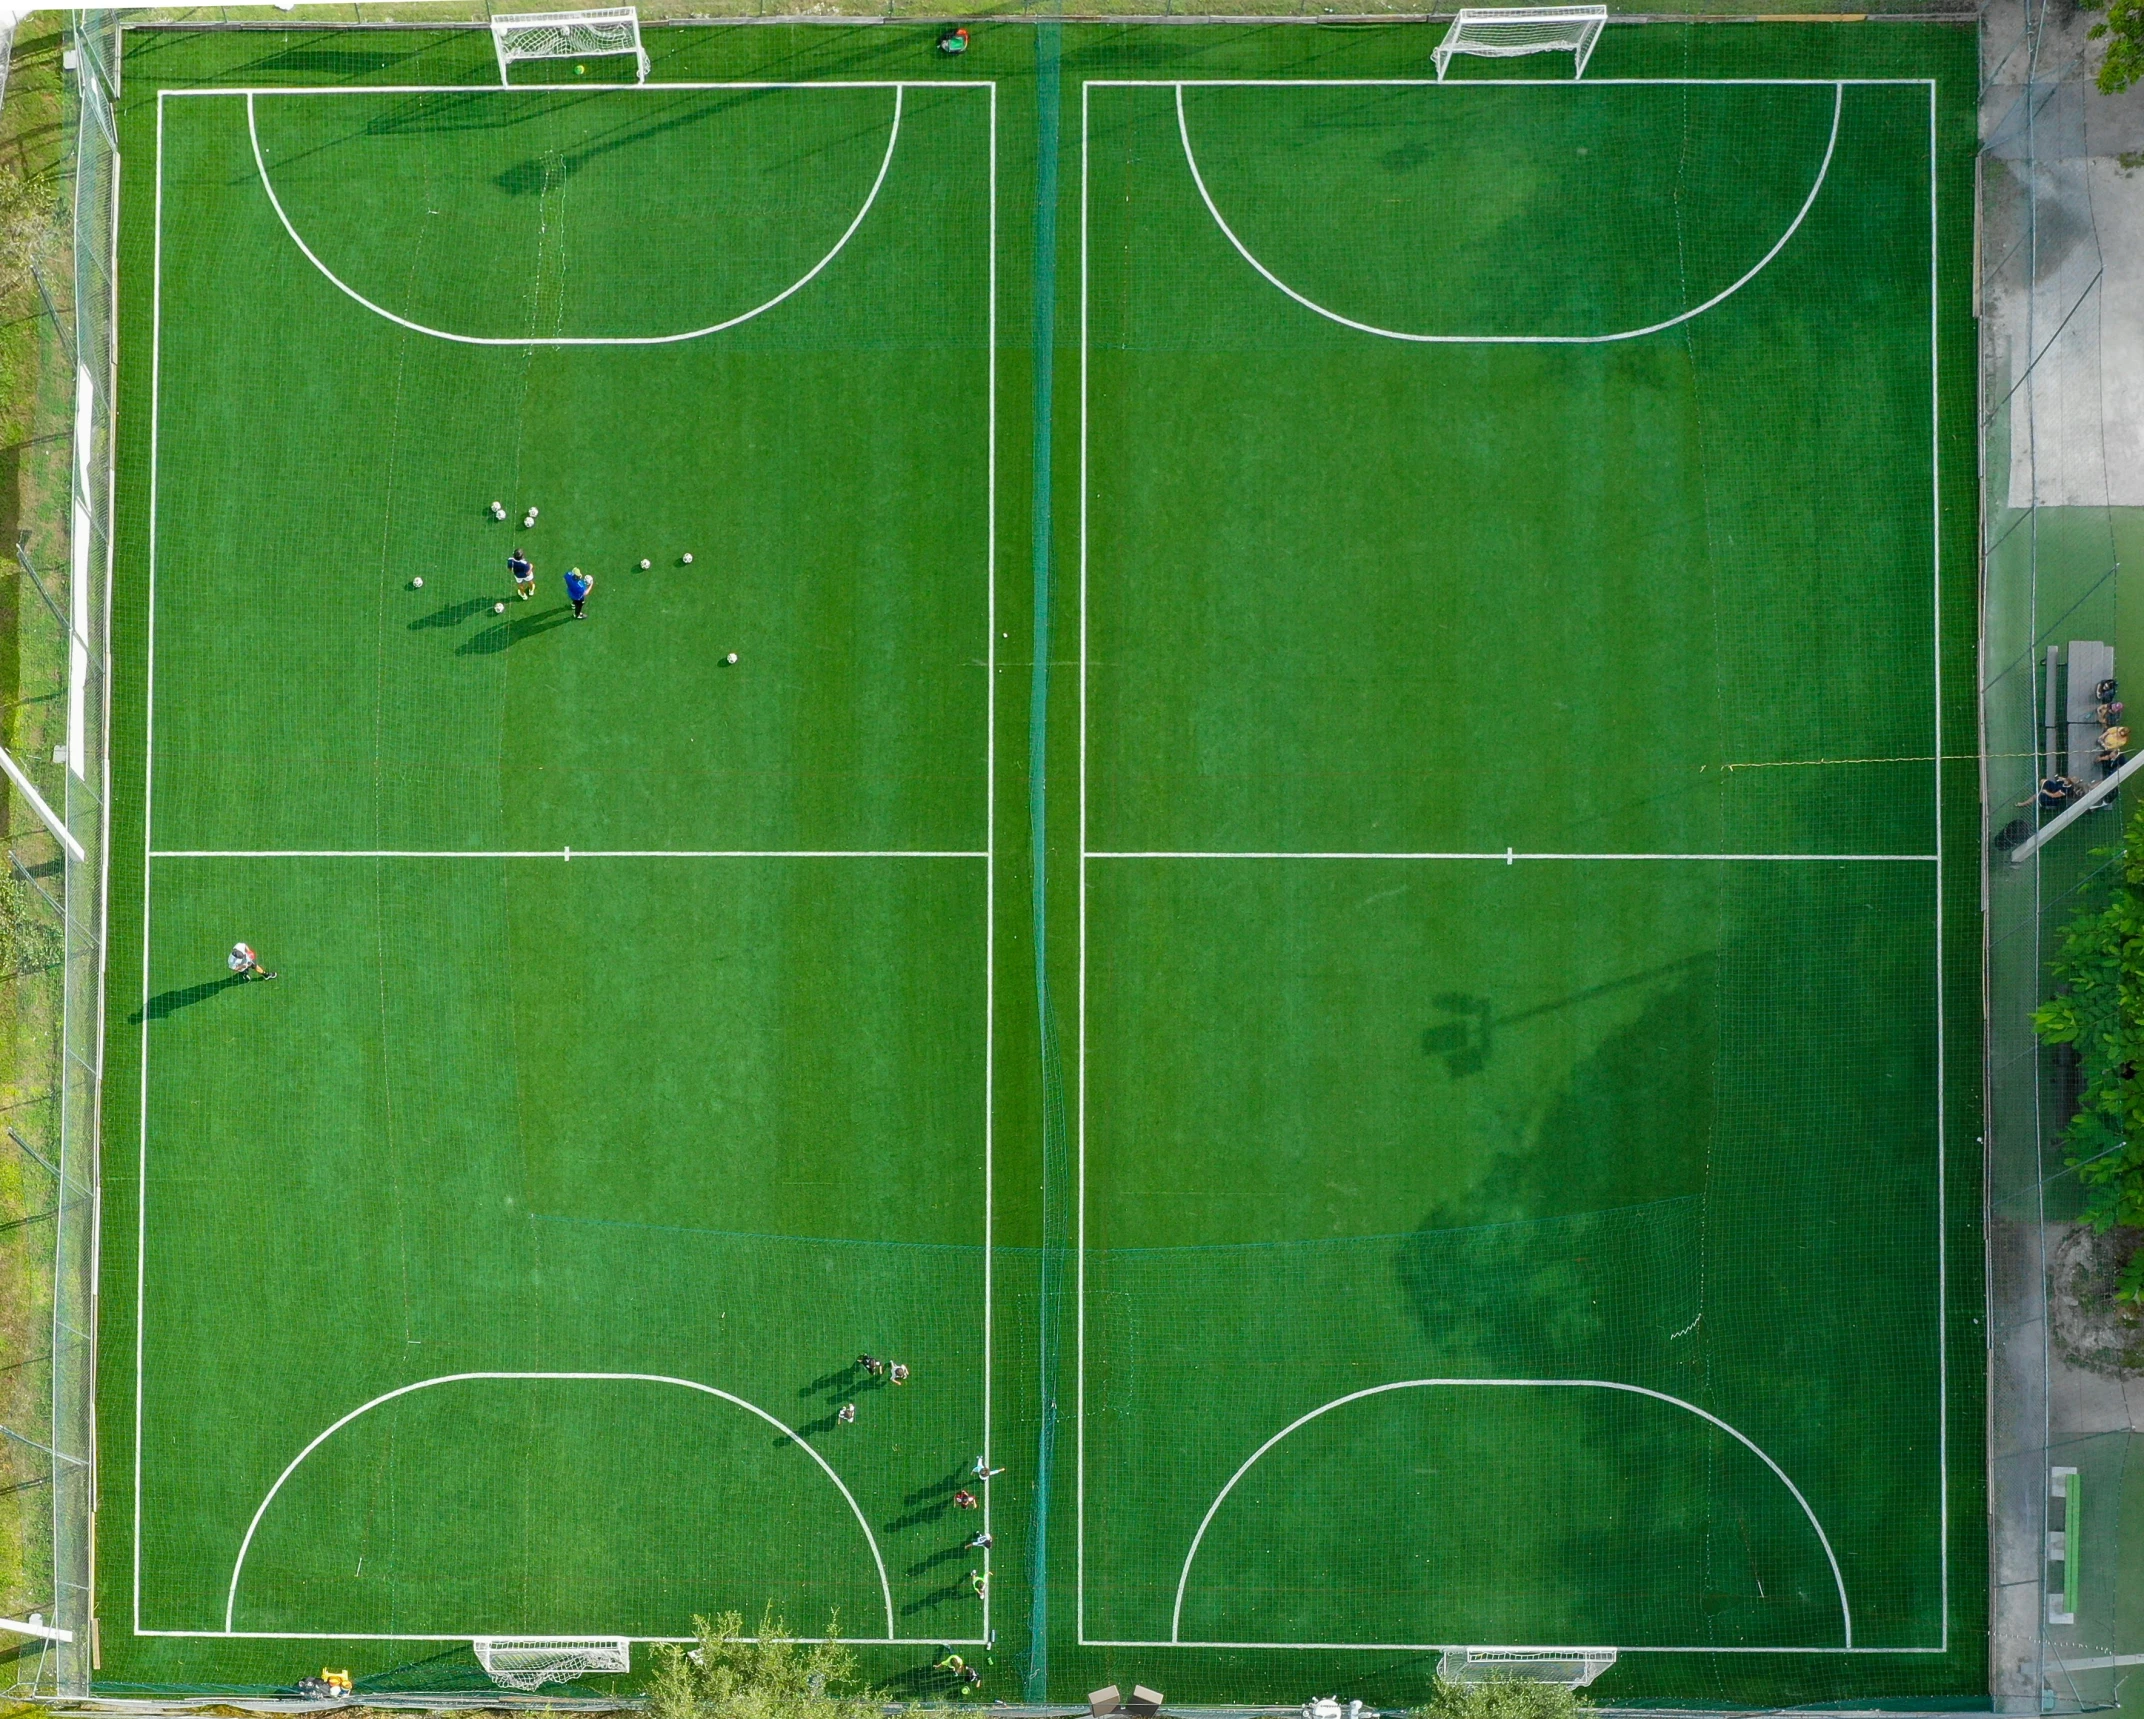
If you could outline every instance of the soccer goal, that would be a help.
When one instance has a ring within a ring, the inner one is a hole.
[[[1497,58],[1545,52],[1571,51],[1575,60],[1574,78],[1582,76],[1608,15],[1605,4],[1530,8],[1463,8],[1457,14],[1454,22],[1432,53],[1438,80],[1443,81],[1454,55],[1469,54]]]
[[[637,82],[646,82],[651,62],[643,47],[636,8],[629,6],[574,11],[525,14],[495,14],[490,21],[503,85],[510,83],[510,66],[517,61],[583,58],[631,53],[636,58]]]
[[[563,1637],[479,1637],[471,1645],[484,1672],[500,1687],[530,1692],[547,1683],[564,1682],[587,1673],[624,1673],[630,1671],[630,1640],[626,1638]]]
[[[1448,1650],[1440,1656],[1437,1677],[1449,1682],[1476,1683],[1495,1678],[1517,1678],[1557,1684],[1573,1689],[1584,1688],[1617,1662],[1617,1649],[1597,1647],[1522,1650],[1484,1647]]]

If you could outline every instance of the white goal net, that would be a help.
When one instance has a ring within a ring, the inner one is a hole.
[[[1476,1684],[1494,1678],[1517,1678],[1558,1684],[1571,1688],[1584,1688],[1617,1662],[1617,1649],[1598,1647],[1574,1647],[1557,1649],[1523,1649],[1475,1648],[1449,1650],[1441,1654],[1437,1674],[1441,1680]]]
[[[509,1689],[532,1691],[547,1683],[564,1682],[588,1673],[624,1673],[630,1671],[630,1640],[626,1638],[566,1637],[479,1637],[471,1643],[479,1664],[496,1685]]]
[[[1438,79],[1443,81],[1454,55],[1469,54],[1497,58],[1545,52],[1572,52],[1575,62],[1574,77],[1581,77],[1608,15],[1605,4],[1530,8],[1463,8],[1432,54]]]
[[[576,59],[630,53],[636,60],[637,81],[645,82],[651,65],[642,43],[636,8],[624,6],[565,12],[493,15],[491,25],[503,85],[510,82],[510,66],[519,60]]]

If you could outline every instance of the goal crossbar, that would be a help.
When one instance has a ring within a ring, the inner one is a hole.
[[[1438,80],[1444,80],[1452,58],[1461,53],[1496,58],[1544,52],[1568,51],[1574,55],[1574,78],[1581,77],[1608,16],[1605,4],[1524,8],[1464,8],[1457,13],[1455,20],[1432,54]]]
[[[1445,1651],[1440,1657],[1437,1676],[1444,1681],[1470,1683],[1505,1677],[1552,1683],[1575,1689],[1585,1687],[1617,1662],[1618,1650],[1606,1647],[1578,1647],[1538,1649],[1477,1647]]]
[[[630,1638],[556,1636],[552,1637],[477,1637],[471,1646],[485,1673],[500,1687],[530,1692],[548,1683],[569,1681],[582,1674],[599,1673],[621,1674],[630,1671]]]
[[[556,12],[493,15],[490,24],[503,85],[510,83],[510,66],[520,60],[571,59],[630,53],[635,57],[638,82],[646,82],[651,64],[642,42],[636,8],[631,5]]]

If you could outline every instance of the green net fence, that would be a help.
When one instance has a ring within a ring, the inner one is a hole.
[[[14,359],[29,364],[39,382],[10,438],[14,538],[5,575],[12,667],[3,735],[8,779],[5,874],[0,880],[0,975],[12,1004],[4,1014],[14,1053],[0,1099],[0,1454],[0,1614],[44,1632],[12,1634],[11,1679],[17,1692],[48,1695],[87,1689],[96,1652],[90,1604],[95,1501],[93,1420],[98,1097],[102,1026],[107,601],[111,523],[115,289],[111,266],[116,187],[116,31],[109,13],[30,19],[15,40],[16,60],[56,71],[61,147],[32,194],[50,188],[50,229],[22,242],[9,288],[21,302]],[[16,142],[27,164],[31,151],[19,119]]]
[[[2074,13],[2031,0],[1985,13],[1979,293],[1983,343],[1984,779],[1990,845],[1986,862],[1991,1441],[1992,1689],[1999,1711],[2082,1711],[2118,1703],[2144,1637],[2124,1563],[2135,1556],[2135,1442],[2117,1380],[2130,1362],[2110,1300],[2111,1246],[2078,1223],[2083,1200],[2062,1139],[2080,1084],[2074,1056],[2036,1041],[2030,1016],[2050,992],[2049,964],[2060,930],[2103,877],[2123,814],[2109,801],[2032,852],[2031,834],[2058,811],[2036,803],[2041,778],[2090,770],[2070,704],[2127,666],[2117,576],[2141,511],[2119,449],[2122,415],[2107,293],[2120,274],[2122,232],[2102,225],[2127,167],[2092,79],[2099,55]]]

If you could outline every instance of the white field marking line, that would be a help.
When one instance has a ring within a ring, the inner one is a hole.
[[[1237,79],[1165,80],[1119,78],[1082,81],[1080,525],[1081,648],[1080,661],[1080,909],[1078,919],[1078,1183],[1076,1415],[1078,1437],[1075,1516],[1077,1641],[1080,1646],[1341,1651],[1440,1651],[1455,1644],[1308,1643],[1156,1640],[1088,1637],[1084,1625],[1085,1439],[1085,1337],[1087,860],[1096,857],[1219,857],[1223,856],[1092,854],[1086,848],[1088,751],[1087,692],[1089,357],[1089,113],[1092,88],[1148,88],[1171,84],[1198,87],[1438,87],[1436,79]],[[1621,1652],[1859,1655],[1917,1655],[1949,1652],[1948,1365],[1942,1319],[1947,1306],[1947,1172],[1943,1160],[1947,1123],[1944,1091],[1941,818],[1940,796],[1937,802],[1937,854],[1926,857],[1938,865],[1936,915],[1938,1123],[1939,1297],[1938,1322],[1941,1645],[1934,1647],[1725,1647],[1705,1645],[1622,1648]],[[1797,85],[1843,87],[1921,86],[1929,101],[1930,255],[1930,319],[1932,355],[1939,331],[1937,195],[1936,80],[1929,78],[1736,78],[1589,79],[1594,85]],[[1939,395],[1932,386],[1938,441],[1932,448],[1932,484],[1937,495],[1937,581],[1940,577]],[[1572,80],[1499,79],[1503,87],[1577,88]],[[1935,670],[1940,688],[1940,630],[1934,640]],[[1306,857],[1294,853],[1228,857]]]
[[[149,1087],[149,1004],[151,993],[151,903],[153,895],[153,831],[155,624],[161,341],[161,237],[164,183],[164,106],[160,97],[156,111],[156,153],[152,246],[152,378],[147,535],[147,623],[145,632],[144,749],[144,864],[142,882],[141,1025],[139,1048],[136,1295],[134,1341],[135,1386],[133,1407],[131,1577],[132,1625],[141,1633],[143,1396],[146,1290],[147,1134]]]
[[[1190,78],[1178,79],[1104,78],[1085,80],[1088,88],[1235,88],[1284,87],[1478,89],[1542,88],[1573,91],[1601,87],[1867,87],[1934,86],[1935,80],[1922,77],[1835,77],[1813,78],[1767,77],[1722,78],[1692,77],[1554,79],[1498,78],[1454,81],[1431,78]],[[1134,1643],[1113,1645],[1155,1645]]]
[[[341,1429],[378,1406],[415,1392],[447,1384],[484,1380],[633,1382],[675,1386],[715,1397],[753,1413],[808,1453],[834,1483],[851,1508],[871,1550],[881,1584],[887,1620],[886,1636],[873,1640],[892,1641],[897,1633],[890,1583],[876,1539],[853,1494],[821,1453],[778,1418],[748,1400],[708,1384],[667,1375],[622,1372],[476,1371],[438,1376],[413,1382],[382,1394],[343,1415],[316,1436],[286,1466],[257,1508],[239,1548],[228,1593],[224,1635],[232,1634],[237,1592],[252,1537],[283,1484],[319,1446]]]
[[[867,197],[833,247],[808,271],[783,290],[751,310],[707,326],[669,334],[645,336],[610,336],[486,337],[441,330],[405,318],[368,299],[335,275],[305,242],[286,213],[274,189],[258,137],[255,94],[245,95],[249,134],[262,187],[289,236],[319,273],[352,300],[383,318],[413,332],[453,342],[478,346],[531,347],[657,346],[694,340],[736,327],[780,305],[812,281],[833,262],[869,215],[894,160],[903,112],[904,86],[895,83],[893,111],[885,154]]]
[[[1745,853],[1729,852],[1673,853],[1629,852],[1533,852],[1511,849],[1496,851],[1369,851],[1347,850],[1312,851],[1162,850],[1097,850],[1084,855],[1089,860],[1214,861],[1245,860],[1364,861],[1429,861],[1517,863],[1521,862],[1916,863],[1938,863],[1940,854]]]
[[[478,1632],[464,1632],[457,1634],[360,1632],[146,1629],[134,1632],[141,1636],[170,1638],[299,1641],[372,1641],[471,1642]],[[965,1638],[940,1635],[926,1638],[884,1637],[823,1637],[801,1636],[782,1638],[799,1643],[871,1646],[961,1646],[984,1647],[991,1645],[988,1637]],[[649,1635],[626,1635],[609,1638],[650,1644],[695,1642],[697,1637]],[[739,1641],[756,1642],[762,1638],[741,1636]]]
[[[287,86],[217,85],[159,90],[159,98],[255,96],[320,96],[440,94],[491,95],[565,92],[577,98],[716,90],[822,90],[830,88],[865,89],[974,89],[995,86],[990,79],[889,79],[663,81],[640,86],[606,85],[585,89],[563,86],[514,86],[510,90],[497,85]],[[461,1639],[401,1636],[384,1639]],[[1861,80],[1900,82],[1926,80]]]
[[[158,859],[281,859],[580,860],[607,859],[874,859],[989,860],[989,850],[839,850],[835,849],[599,850],[564,847],[526,850],[425,850],[351,849],[155,850],[151,856]]]
[[[1816,178],[1794,219],[1760,260],[1738,279],[1702,303],[1675,316],[1643,327],[1596,335],[1522,334],[1433,334],[1390,329],[1350,318],[1314,301],[1274,274],[1242,241],[1220,213],[1199,170],[1189,134],[1183,83],[1174,85],[1178,123],[1186,165],[1214,223],[1246,262],[1271,285],[1299,304],[1330,321],[1367,334],[1412,343],[1474,345],[1594,345],[1633,340],[1679,326],[1702,315],[1741,290],[1777,257],[1805,221],[1824,185],[1835,150],[1843,112],[1844,85],[1835,86],[1835,103],[1830,135]],[[1465,87],[1495,87],[1491,85],[1461,85]]]
[[[991,83],[989,108],[988,267],[987,293],[985,570],[986,574],[985,825],[985,963],[983,1292],[981,1450],[983,1468],[989,1470],[993,1448],[992,1395],[994,1248],[995,837],[996,829],[995,757],[997,612],[995,600],[997,501],[997,183],[998,105],[996,84]],[[987,1543],[982,1549],[982,1638],[990,1640],[992,1549]],[[987,1471],[982,1478],[982,1533],[991,1537],[993,1483]]]
[[[1949,1647],[1949,1483],[1948,1456],[1947,1095],[1943,877],[1940,866],[1943,849],[1943,803],[1941,573],[1941,416],[1940,393],[1938,172],[1936,87],[1932,79],[1928,86],[1929,198],[1929,304],[1931,383],[1931,550],[1934,792],[1933,815],[1937,866],[1934,912],[1938,1317],[1936,1323],[1939,1381],[1938,1470],[1941,1642]]]
[[[1342,1652],[1401,1652],[1420,1653],[1464,1650],[1486,1644],[1458,1642],[1436,1643],[1359,1643],[1193,1640],[1137,1640],[1092,1638],[1080,1644],[1087,1647],[1162,1648]],[[1820,1647],[1726,1646],[1701,1644],[1686,1646],[1618,1646],[1617,1654],[1750,1654],[1809,1656],[1895,1656],[1940,1654],[1949,1650],[1937,1647]],[[1570,1650],[1563,1644],[1498,1644],[1501,1651],[1548,1653]]]
[[[401,851],[378,850],[361,855],[344,850],[168,850],[160,855],[151,844],[154,762],[153,729],[155,646],[156,543],[161,313],[161,219],[163,203],[164,113],[163,96],[177,94],[228,94],[232,91],[190,91],[160,91],[157,112],[156,185],[153,228],[152,371],[151,439],[148,526],[148,620],[146,632],[144,818],[145,861],[143,883],[142,988],[143,1020],[140,1047],[137,1184],[137,1244],[134,1415],[131,1572],[132,1621],[135,1635],[186,1638],[232,1637],[241,1639],[434,1641],[471,1639],[468,1634],[450,1635],[347,1632],[302,1632],[160,1629],[145,1628],[141,1622],[142,1553],[142,1463],[144,1414],[146,1270],[147,1142],[149,1075],[148,1003],[151,995],[151,948],[150,927],[152,862],[157,857],[217,857],[513,857],[552,858],[548,849],[513,855],[470,855],[459,852]],[[984,851],[960,850],[721,850],[704,853],[605,851],[583,857],[844,858],[980,858],[986,860],[986,902],[994,898],[994,678],[987,702],[991,711],[988,797],[993,813]],[[989,324],[992,334],[988,376],[990,396],[987,402],[988,467],[990,478],[989,516],[995,519],[996,434],[996,326],[997,98],[995,81],[991,81],[990,130],[990,283]],[[984,1442],[986,1455],[989,1448],[989,1380],[991,1363],[992,1322],[989,1295],[993,1230],[986,1210],[985,1233],[985,1296],[983,1325],[985,1392]],[[795,1638],[804,1641],[834,1640],[856,1644],[892,1642],[897,1645],[929,1645],[988,1646],[988,1600],[985,1596],[984,1634],[976,1638],[945,1637],[919,1638],[882,1637],[862,1638]],[[991,1045],[986,1037],[985,1165],[986,1203],[991,1181]],[[986,1020],[994,1020],[994,916],[986,922],[986,949],[992,950],[986,984]],[[995,536],[993,528],[986,551],[990,582],[986,600],[995,637]],[[667,85],[672,88],[812,88],[818,85],[781,83]],[[909,88],[974,88],[975,82],[944,80],[903,80]],[[892,1625],[890,1590],[875,1540],[864,1523],[887,1599],[890,1632]],[[392,93],[323,87],[316,90],[277,90],[269,93]],[[902,87],[891,82],[858,81],[856,87]],[[688,1641],[683,1637],[630,1637],[642,1641]],[[636,1375],[591,1375],[605,1377],[641,1377]]]
[[[1077,972],[1076,999],[1077,1032],[1076,1131],[1077,1137],[1075,1283],[1076,1354],[1075,1377],[1076,1467],[1075,1504],[1075,1635],[1083,1646],[1086,1640],[1084,1608],[1086,1309],[1087,1128],[1088,815],[1089,522],[1090,222],[1089,123],[1092,83],[1084,82],[1081,89],[1079,473],[1078,574],[1080,616],[1078,718],[1079,734]]]
[[[1191,1543],[1180,1574],[1172,1620],[1172,1643],[1180,1638],[1181,1613],[1191,1569],[1208,1526],[1237,1483],[1274,1446],[1306,1424],[1345,1404],[1397,1391],[1441,1387],[1603,1389],[1645,1397],[1677,1407],[1699,1417],[1733,1437],[1766,1464],[1797,1501],[1822,1545],[1833,1576],[1841,1608],[1845,1648],[1853,1647],[1851,1613],[1840,1568],[1823,1527],[1804,1495],[1776,1461],[1750,1438],[1723,1419],[1683,1399],[1652,1389],[1622,1382],[1578,1379],[1489,1379],[1440,1378],[1389,1382],[1346,1394],[1302,1415],[1267,1439],[1239,1467],[1210,1504]]]

